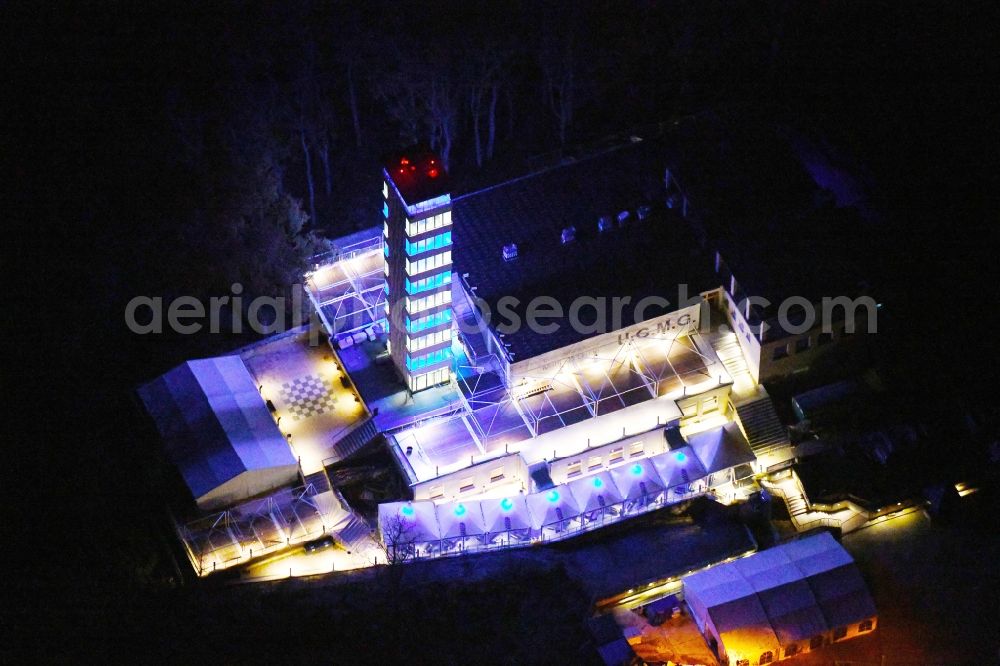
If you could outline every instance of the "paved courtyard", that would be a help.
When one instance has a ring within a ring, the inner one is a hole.
[[[325,343],[312,346],[308,331],[302,328],[271,339],[262,344],[245,349],[241,354],[246,365],[261,387],[262,396],[274,405],[279,428],[288,438],[295,455],[300,459],[303,473],[309,475],[322,469],[324,460],[334,455],[333,445],[368,415],[366,407],[352,385],[342,381],[345,376],[338,359]]]

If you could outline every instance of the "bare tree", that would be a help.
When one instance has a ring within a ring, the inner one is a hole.
[[[383,109],[398,123],[400,138],[404,143],[416,143],[421,137],[422,113],[421,102],[423,83],[415,66],[397,56],[394,66],[386,65],[386,73],[374,80],[374,94],[382,103]]]
[[[565,146],[568,129],[572,123],[575,110],[580,103],[578,69],[573,35],[572,31],[566,35],[561,44],[557,43],[551,48],[543,49],[539,56],[543,76],[544,95],[546,103],[556,119],[560,145],[561,148]]]
[[[348,95],[349,99],[349,106],[351,113],[357,148],[362,147],[362,137],[360,119],[360,114],[357,101],[357,86],[355,74],[355,62],[352,58],[346,65]]]
[[[397,515],[379,521],[379,538],[377,544],[386,564],[390,567],[403,564],[414,556],[415,550],[415,523]]]
[[[477,166],[482,166],[484,160],[492,159],[494,152],[496,132],[496,109],[501,90],[506,81],[509,53],[489,45],[484,45],[469,57],[472,70],[468,84],[469,108],[472,119],[473,139]],[[486,134],[485,141],[482,135],[482,119],[486,115]]]
[[[450,158],[458,127],[458,91],[453,79],[444,74],[431,72],[424,90],[429,130],[429,141],[432,149],[439,154],[446,171],[450,169]]]

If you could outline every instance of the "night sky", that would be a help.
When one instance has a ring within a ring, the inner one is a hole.
[[[997,483],[999,462],[986,462],[1000,431],[994,383],[997,288],[997,22],[989,3],[646,0],[641,2],[73,3],[6,2],[0,6],[3,39],[0,152],[4,176],[4,265],[8,273],[4,377],[6,538],[13,559],[4,572],[0,655],[23,660],[215,658],[225,662],[285,655],[352,662],[361,655],[337,653],[336,642],[374,627],[327,624],[317,611],[295,624],[249,592],[222,603],[186,573],[163,508],[177,484],[132,391],[187,358],[223,353],[255,339],[251,334],[135,336],[124,327],[124,306],[133,296],[224,295],[235,281],[250,295],[285,293],[322,241],[379,223],[380,159],[408,145],[428,145],[445,158],[455,192],[468,191],[537,168],[602,140],[681,118],[725,116],[738,133],[741,116],[794,126],[836,148],[865,186],[876,217],[855,240],[859,250],[879,249],[869,268],[885,308],[874,363],[892,390],[892,422],[915,424],[948,461],[921,453],[912,471],[932,484],[973,469]],[[383,623],[400,641],[376,653],[384,660],[406,654],[419,662],[448,658],[401,644],[405,610],[401,605]],[[970,596],[996,599],[996,589],[968,580]],[[981,617],[983,634],[996,633],[995,603]],[[995,540],[995,524],[969,527]],[[246,646],[258,631],[264,637],[259,652]],[[430,646],[441,627],[426,627]]]

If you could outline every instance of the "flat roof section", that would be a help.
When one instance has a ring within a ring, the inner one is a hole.
[[[436,154],[417,148],[386,155],[383,165],[406,204],[410,206],[447,194],[449,190],[449,179],[440,159]]]
[[[381,229],[377,229],[378,234],[374,236],[367,230],[333,242],[343,244],[332,252],[315,258],[317,267],[305,277],[305,287],[332,335],[337,336],[365,328],[384,318],[385,303],[382,241]]]
[[[421,420],[454,412],[462,408],[458,393],[451,384],[436,386],[411,394],[400,378],[393,364],[386,354],[386,343],[384,336],[375,340],[363,342],[338,350],[338,354],[355,386],[372,413],[376,426],[383,432],[411,425]]]

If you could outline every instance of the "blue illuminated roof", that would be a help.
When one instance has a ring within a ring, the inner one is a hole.
[[[138,393],[163,438],[167,456],[177,467],[195,499],[201,498],[228,481],[246,472],[282,467],[293,467],[296,461],[285,438],[278,428],[243,361],[237,355],[187,361],[139,389]]]

